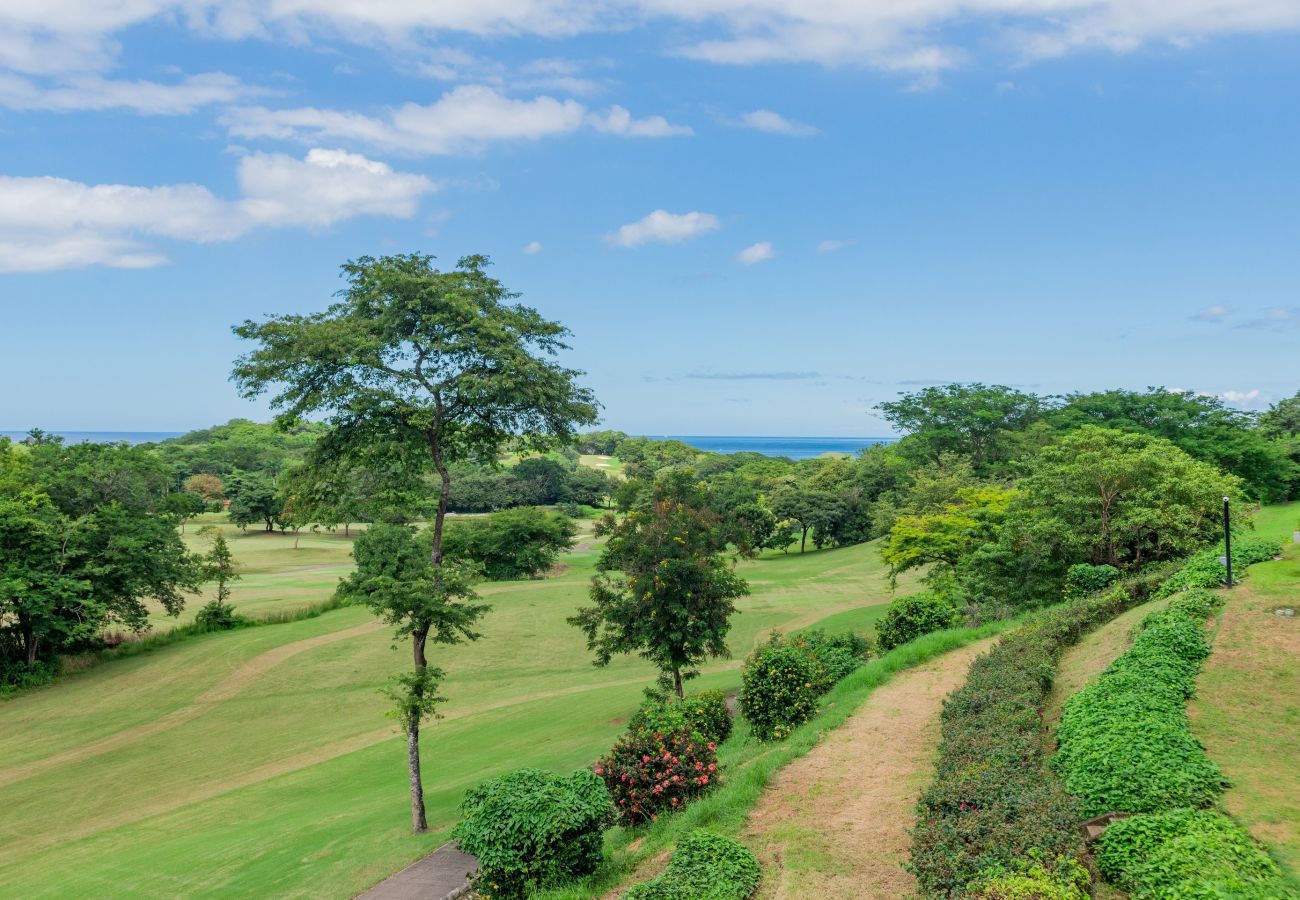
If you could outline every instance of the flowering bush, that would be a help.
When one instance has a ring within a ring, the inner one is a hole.
[[[701,741],[720,743],[731,734],[732,721],[724,692],[708,691],[679,700],[673,697],[645,702],[629,722],[629,731],[646,730],[665,733],[684,730],[698,736]]]
[[[882,649],[889,650],[922,635],[956,625],[961,617],[953,602],[946,597],[930,592],[898,598],[891,602],[885,615],[877,625],[877,636]]]
[[[614,813],[609,796],[599,778],[586,769],[564,776],[526,767],[485,781],[467,793],[462,803],[463,818],[451,832],[460,849],[475,856],[480,864],[474,887],[481,896],[498,900],[526,897],[534,890],[555,886],[593,871],[601,859],[603,829],[614,820]]]
[[[742,673],[742,688],[739,695],[740,707],[758,739],[766,741],[784,739],[797,727],[810,719],[816,713],[818,696],[823,692],[824,671],[804,648],[784,643],[777,634],[768,643],[758,648],[747,658]]]
[[[622,821],[629,825],[655,819],[660,812],[679,809],[717,784],[719,779],[715,742],[702,740],[686,731],[659,732],[642,729],[626,733],[605,757],[595,763],[594,772],[603,779]]]

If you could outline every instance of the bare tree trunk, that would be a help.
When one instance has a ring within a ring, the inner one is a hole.
[[[679,700],[683,699],[684,695],[683,690],[683,681],[680,668],[674,667],[673,671],[674,681],[674,687],[676,695]]]
[[[809,529],[806,526],[802,528],[801,537],[801,554],[805,552],[807,534]]]
[[[414,710],[407,714],[406,728],[408,740],[408,767],[412,813],[412,825],[414,833],[425,833],[428,829],[423,794],[419,741],[420,725],[420,711]],[[427,636],[427,629],[413,633],[413,661],[417,672],[423,671],[427,666],[425,651]]]
[[[20,616],[20,628],[23,638],[26,660],[26,664],[29,669],[33,667],[36,661],[38,640],[35,635],[32,620],[26,616]]]

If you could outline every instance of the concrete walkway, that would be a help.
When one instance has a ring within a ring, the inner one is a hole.
[[[469,893],[470,887],[467,874],[477,870],[477,861],[473,856],[461,852],[451,841],[358,896],[358,900],[454,900]]]

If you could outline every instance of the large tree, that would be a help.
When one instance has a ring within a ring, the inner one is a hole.
[[[620,521],[610,514],[597,526],[597,535],[609,535],[590,589],[592,604],[567,620],[587,634],[588,647],[596,653],[595,665],[606,666],[616,654],[636,653],[653,663],[669,682],[678,698],[683,697],[683,681],[697,675],[696,666],[708,656],[722,656],[728,652],[725,640],[735,608],[734,600],[749,593],[747,584],[722,557],[717,517],[673,494],[673,485],[657,485],[658,495],[649,509],[631,512]]]
[[[578,427],[593,424],[598,413],[592,392],[576,384],[580,373],[557,362],[568,329],[513,301],[518,297],[487,272],[487,257],[465,256],[453,270],[438,270],[431,255],[409,254],[379,258],[363,257],[342,266],[346,285],[336,302],[319,314],[275,316],[263,322],[246,321],[233,330],[259,346],[237,362],[233,376],[246,397],[276,390],[272,402],[279,424],[288,427],[310,415],[325,415],[328,429],[314,452],[321,461],[346,459],[369,465],[379,461],[415,469],[431,467],[437,473],[438,495],[430,541],[431,577],[423,584],[431,593],[431,602],[453,602],[452,585],[444,570],[443,531],[451,485],[451,466],[459,461],[493,462],[508,444],[519,450],[543,450],[572,441]],[[429,629],[417,621],[410,630],[414,667],[411,709],[422,709],[420,674],[429,668],[425,650]],[[415,830],[425,831],[418,765],[410,773]],[[418,758],[418,730],[412,740]]]
[[[1044,408],[1041,398],[1006,386],[974,383],[926,387],[921,391],[901,395],[898,400],[879,404],[882,414],[894,427],[908,435],[903,444],[925,457],[937,460],[946,452],[969,457],[976,471],[994,470],[1012,455],[1015,446],[1014,433],[1024,430],[1040,417]]]

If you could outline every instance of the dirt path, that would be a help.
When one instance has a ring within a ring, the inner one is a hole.
[[[165,714],[150,722],[124,730],[95,741],[40,759],[0,771],[0,787],[67,764],[80,761],[126,746],[139,740],[174,728],[194,718],[211,706],[229,700],[274,667],[300,653],[343,640],[373,632],[385,627],[383,623],[375,622],[282,645],[262,653],[245,662],[216,684],[201,694],[190,704]]]
[[[964,683],[970,663],[997,639],[991,639],[957,650],[899,674],[870,695],[863,707],[808,754],[784,768],[751,813],[746,839],[758,856],[764,873],[759,898],[810,898],[854,900],[905,898],[915,892],[915,879],[901,867],[907,858],[916,799],[932,774],[943,698]]]

